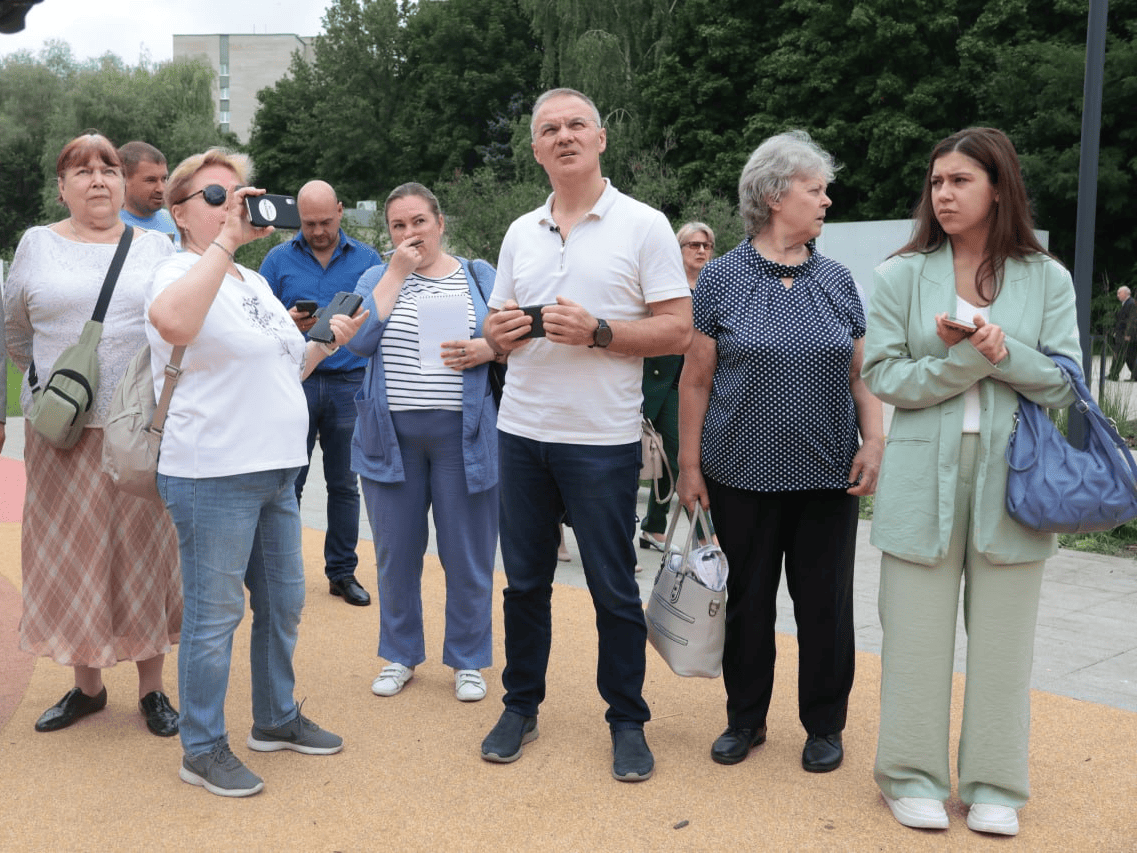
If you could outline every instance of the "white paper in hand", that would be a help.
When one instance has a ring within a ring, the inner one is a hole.
[[[424,373],[451,369],[442,364],[441,345],[444,341],[465,340],[470,338],[467,313],[468,297],[463,293],[446,294],[420,294],[417,300],[420,366]]]

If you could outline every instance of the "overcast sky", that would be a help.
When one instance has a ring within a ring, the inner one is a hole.
[[[172,58],[172,34],[253,33],[289,33],[304,36],[316,35],[322,31],[322,17],[331,0],[43,0],[28,11],[25,30],[13,35],[0,34],[0,56],[25,48],[37,55],[46,40],[55,38],[68,41],[77,60],[100,56],[108,51],[117,54],[130,66],[138,63],[144,47],[151,60],[157,62]]]

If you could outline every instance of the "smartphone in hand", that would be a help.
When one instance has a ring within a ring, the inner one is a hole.
[[[250,195],[244,197],[251,224],[258,227],[272,226],[292,230],[299,230],[301,226],[300,218],[295,198],[290,196],[270,194]]]
[[[948,316],[943,321],[944,325],[949,328],[962,333],[965,335],[969,335],[973,333],[977,330],[977,326],[972,322],[953,316]]]
[[[315,300],[304,300],[302,299],[295,302],[292,307],[298,311],[305,314],[309,317],[313,316],[317,312],[318,304]]]
[[[353,316],[362,303],[363,297],[358,294],[346,292],[338,292],[330,303],[318,312],[318,319],[315,325],[308,332],[308,339],[323,343],[332,343],[334,339],[334,333],[331,328],[330,323],[331,318],[336,315],[342,315]]]
[[[519,309],[532,318],[532,324],[529,331],[518,340],[536,337],[545,337],[546,333],[543,325],[543,321],[541,311],[547,305],[552,303],[538,304],[523,306]]]

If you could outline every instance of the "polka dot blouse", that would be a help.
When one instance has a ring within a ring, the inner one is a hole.
[[[815,252],[800,266],[788,267],[766,260],[745,239],[738,247],[710,263],[702,271],[693,297],[694,327],[717,342],[717,363],[702,438],[702,464],[705,475],[727,486],[761,492],[848,488],[848,472],[860,444],[848,374],[855,340],[865,335],[864,311],[849,269]],[[793,287],[784,286],[781,276],[793,276]]]

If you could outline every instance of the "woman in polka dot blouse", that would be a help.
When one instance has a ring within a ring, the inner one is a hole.
[[[825,192],[835,170],[832,158],[800,130],[769,138],[751,154],[739,181],[740,208],[748,237],[739,246],[705,266],[694,294],[695,339],[687,353],[680,386],[679,498],[686,507],[709,506],[729,567],[723,674],[727,695],[727,728],[711,748],[712,759],[721,764],[738,764],[764,739],[774,676],[776,599],[783,558],[797,622],[799,649],[799,718],[808,735],[801,759],[805,771],[826,772],[840,766],[843,756],[842,736],[854,671],[852,583],[859,496],[874,493],[883,447],[881,405],[860,379],[865,324],[863,308],[851,272],[813,249],[831,202]]]

